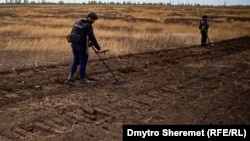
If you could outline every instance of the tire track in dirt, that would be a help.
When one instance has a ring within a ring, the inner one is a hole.
[[[83,103],[82,105],[63,105],[62,104],[63,108],[54,108],[60,111],[54,114],[51,108],[46,111],[36,109],[41,112],[41,114],[29,116],[27,118],[16,121],[13,121],[11,125],[1,125],[5,126],[9,128],[2,129],[2,137],[11,140],[31,140],[34,138],[42,138],[45,136],[51,136],[55,135],[66,134],[72,132],[75,126],[87,127],[93,125],[100,125],[106,122],[115,118],[115,115],[104,109],[99,107],[92,107]],[[22,113],[24,114],[23,117],[27,113]],[[9,122],[5,123],[9,124]],[[19,115],[21,114],[16,113]]]
[[[62,113],[58,113],[52,117],[51,117],[50,113],[46,113],[46,115],[42,115],[36,116],[31,119],[26,119],[21,122],[26,124],[21,124],[17,123],[12,126],[9,126],[9,130],[4,129],[8,133],[12,132],[11,136],[4,136],[11,140],[28,140],[31,138],[37,138],[37,137],[41,138],[44,136],[48,136],[68,133],[73,131],[74,126],[84,126],[88,127],[92,124],[101,125],[113,119],[118,117],[118,115],[113,114],[112,110],[106,107],[92,107],[82,104],[84,105],[79,105],[72,107],[68,106],[64,108],[68,110],[66,110]],[[130,98],[128,99],[124,99],[120,102],[114,105],[115,107],[120,108],[124,107],[125,109],[129,107],[138,109],[138,111],[143,111],[145,105],[148,106],[155,102],[160,101],[160,98],[153,99],[148,95],[138,97],[138,99],[134,100]],[[74,109],[73,111],[67,109]]]

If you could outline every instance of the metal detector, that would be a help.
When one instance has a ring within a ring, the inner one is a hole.
[[[212,45],[208,36],[207,29],[206,32],[207,38],[210,48]]]
[[[104,58],[99,54],[101,53],[105,53],[109,50],[107,49],[100,52],[97,51],[94,47],[95,46],[91,46],[94,51],[98,56],[99,58],[107,69],[112,75],[114,78],[113,84],[118,84],[125,81],[118,79],[118,78],[111,69],[109,65],[105,62]]]

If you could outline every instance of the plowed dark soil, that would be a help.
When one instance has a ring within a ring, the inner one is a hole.
[[[78,80],[71,83],[67,81],[68,69],[68,64],[47,66],[28,69],[21,69],[10,72],[1,72],[0,77],[0,141],[7,141],[15,140],[22,141],[67,141],[71,140],[76,141],[117,141],[122,140],[122,124],[250,124],[250,37],[243,37],[241,38],[218,42],[210,47],[201,48],[200,46],[194,46],[164,50],[153,52],[121,56],[107,59],[106,61],[111,67],[120,79],[125,80],[122,84],[116,85],[112,83],[113,79],[112,75],[108,72],[99,60],[90,60],[88,66],[88,77],[97,81],[80,85]]]

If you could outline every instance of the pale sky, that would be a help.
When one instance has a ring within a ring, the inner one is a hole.
[[[189,3],[192,4],[209,5],[224,5],[225,2],[227,6],[228,5],[250,5],[250,0],[96,0],[98,3],[98,1],[105,2],[118,2],[123,3],[121,2],[126,2],[139,3],[137,2],[144,3],[142,2],[149,3],[170,3],[171,1],[171,4],[185,4]],[[88,1],[93,1],[91,0],[62,0],[66,3],[81,3],[83,2],[88,3]],[[61,0],[44,0],[47,2],[53,2],[57,3]],[[31,1],[40,2],[43,0],[28,0],[29,2]],[[5,0],[0,0],[0,3],[4,3],[7,1]],[[22,2],[25,0],[21,0]],[[7,0],[9,1],[11,0]],[[12,0],[14,1],[16,0]]]

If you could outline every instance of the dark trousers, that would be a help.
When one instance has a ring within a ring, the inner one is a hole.
[[[207,31],[206,30],[202,30],[201,33],[201,45],[206,45],[207,39]]]
[[[83,79],[85,77],[86,71],[86,67],[88,60],[88,53],[87,55],[86,50],[78,49],[81,47],[77,45],[73,45],[72,49],[73,53],[73,58],[74,56],[72,64],[70,66],[70,71],[73,75],[76,71],[78,66],[80,67],[79,69],[80,79]]]

